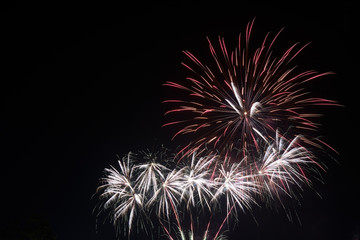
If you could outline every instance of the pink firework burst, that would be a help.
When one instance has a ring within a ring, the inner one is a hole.
[[[183,52],[190,60],[190,64],[181,63],[193,73],[181,83],[169,81],[163,85],[185,92],[184,98],[166,100],[164,103],[169,104],[171,108],[164,115],[170,115],[176,120],[167,122],[162,126],[172,126],[177,127],[177,131],[172,138],[182,135],[192,134],[193,141],[180,151],[186,154],[190,154],[204,147],[217,152],[228,152],[234,149],[246,151],[253,149],[259,152],[259,145],[263,142],[274,140],[277,128],[292,129],[294,136],[300,132],[304,135],[304,132],[316,130],[318,126],[314,119],[320,115],[309,111],[309,106],[326,105],[339,105],[334,101],[322,98],[311,97],[309,93],[304,88],[304,83],[332,73],[328,72],[321,73],[314,70],[309,70],[301,72],[295,71],[297,66],[290,66],[291,61],[308,45],[300,46],[296,42],[279,57],[273,56],[272,48],[282,29],[272,38],[267,34],[259,47],[252,51],[249,46],[251,33],[254,21],[247,25],[244,38],[240,33],[237,47],[231,51],[226,47],[224,38],[218,37],[221,52],[217,50],[208,38],[209,48],[216,66],[212,69],[188,51]],[[307,142],[318,145],[311,141]]]

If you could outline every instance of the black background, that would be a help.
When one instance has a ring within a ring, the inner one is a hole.
[[[165,122],[163,101],[167,90],[162,85],[165,81],[172,80],[181,81],[188,72],[179,64],[186,59],[180,51],[189,50],[202,59],[210,59],[206,35],[215,41],[218,35],[224,36],[230,49],[234,45],[240,32],[244,32],[247,23],[256,17],[252,38],[256,47],[268,31],[274,33],[285,27],[275,47],[281,52],[296,42],[311,43],[295,61],[304,70],[334,71],[335,75],[316,80],[311,87],[313,95],[338,100],[344,107],[323,108],[319,133],[341,154],[335,156],[339,164],[327,159],[328,172],[324,174],[324,184],[316,183],[314,187],[323,198],[318,197],[313,191],[304,194],[302,205],[298,210],[301,223],[288,221],[284,216],[265,209],[256,209],[254,213],[258,226],[249,213],[242,216],[236,229],[228,233],[230,239],[345,239],[354,240],[359,238],[359,209],[358,144],[359,128],[358,121],[359,43],[358,39],[359,19],[355,4],[329,2],[325,5],[314,6],[310,3],[298,2],[292,4],[215,2],[193,3],[130,3],[116,4],[54,1],[44,2],[15,1],[1,7],[0,23],[1,39],[1,82],[0,90],[1,108],[0,123],[1,195],[2,201],[0,239],[15,239],[32,218],[41,218],[58,239],[115,239],[115,232],[109,224],[96,223],[96,218],[92,211],[97,201],[92,198],[105,167],[116,164],[117,155],[142,149],[154,142],[168,143],[173,132],[160,126]],[[175,141],[173,145],[182,144]]]

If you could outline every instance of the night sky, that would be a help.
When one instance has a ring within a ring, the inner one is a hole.
[[[297,208],[301,222],[289,222],[283,214],[258,208],[253,212],[258,224],[249,213],[240,217],[238,227],[228,233],[230,239],[319,240],[360,240],[360,203],[358,139],[359,133],[358,101],[359,93],[359,14],[355,5],[334,1],[323,6],[313,6],[309,3],[264,4],[248,3],[236,4],[220,1],[203,5],[189,2],[180,4],[134,3],[115,4],[75,3],[62,1],[54,2],[13,1],[0,9],[1,52],[0,121],[1,196],[2,200],[0,239],[26,239],[21,237],[44,226],[59,240],[100,239],[115,240],[115,232],[108,222],[96,224],[96,218],[92,211],[97,201],[93,197],[104,168],[116,164],[118,155],[143,149],[156,143],[163,143],[171,147],[184,144],[175,140],[170,142],[173,132],[160,126],[165,123],[163,102],[168,90],[161,85],[168,80],[181,81],[189,72],[179,63],[186,59],[181,50],[187,50],[212,62],[206,36],[216,41],[218,35],[224,36],[230,49],[236,41],[239,33],[245,31],[246,24],[256,17],[252,35],[254,42],[261,41],[267,32],[275,33],[285,27],[274,49],[282,51],[298,41],[302,44],[311,43],[295,61],[301,70],[333,71],[337,74],[315,80],[310,90],[315,95],[339,101],[344,107],[326,107],[318,110],[325,115],[318,120],[322,123],[318,133],[341,154],[331,154],[338,160],[324,159],[329,170],[323,174],[325,185],[315,181],[314,187],[323,198],[310,189],[305,190],[301,206]]]

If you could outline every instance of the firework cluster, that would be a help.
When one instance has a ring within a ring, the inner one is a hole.
[[[98,190],[100,199],[99,210],[108,212],[111,220],[119,231],[130,237],[135,228],[144,230],[154,237],[154,221],[158,221],[162,234],[169,239],[194,239],[195,235],[204,239],[224,239],[224,225],[236,220],[237,214],[263,204],[268,206],[275,202],[283,203],[286,197],[297,198],[297,192],[302,190],[304,185],[310,186],[314,175],[318,176],[323,167],[316,158],[313,149],[322,149],[329,146],[318,138],[311,137],[319,125],[315,121],[319,114],[312,111],[314,106],[325,105],[338,105],[334,101],[321,98],[310,97],[310,93],[305,90],[305,83],[330,73],[319,73],[314,70],[299,72],[289,65],[305,46],[299,47],[295,43],[279,57],[273,56],[272,47],[281,31],[272,38],[267,34],[260,47],[251,52],[249,42],[253,21],[247,25],[244,40],[240,33],[237,47],[232,52],[226,47],[224,39],[219,37],[220,52],[216,51],[212,43],[208,40],[214,66],[204,64],[190,52],[184,51],[192,64],[182,64],[191,71],[191,76],[181,83],[170,81],[164,84],[183,93],[181,98],[176,98],[163,101],[172,107],[164,115],[172,119],[163,126],[178,129],[173,137],[187,136],[187,144],[178,152],[173,154],[163,147],[158,151],[146,151],[128,154],[118,161],[119,166],[105,169],[105,175]],[[214,216],[221,216],[221,221],[216,223],[210,222]],[[206,220],[206,226],[197,224],[200,218]],[[279,129],[287,129],[284,133]]]

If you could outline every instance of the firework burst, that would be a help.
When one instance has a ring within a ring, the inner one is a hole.
[[[235,208],[233,212],[237,214],[236,206],[240,207],[243,211],[245,207],[246,208],[250,209],[255,202],[254,195],[257,191],[257,187],[259,187],[254,179],[254,175],[250,174],[244,167],[242,163],[233,163],[228,166],[221,165],[218,172],[217,176],[214,180],[215,187],[216,191],[214,194],[213,200],[217,201],[223,195],[226,200],[226,204],[227,212],[232,212],[232,209]]]
[[[132,180],[133,169],[131,165],[131,153],[130,153],[120,161],[118,161],[120,171],[113,167],[105,169],[106,177],[101,180],[105,183],[99,187],[97,191],[102,192],[99,198],[104,200],[102,206],[105,210],[110,209],[111,215],[111,220],[115,226],[120,226],[121,219],[128,222],[128,229],[129,233],[131,232],[133,223],[134,216],[144,208],[143,196],[138,192],[136,187]]]
[[[295,66],[290,67],[290,63],[307,45],[301,46],[297,43],[293,45],[278,58],[273,56],[272,48],[281,31],[272,38],[267,34],[262,43],[254,52],[250,50],[250,37],[254,20],[246,27],[245,38],[240,34],[237,47],[233,51],[229,51],[223,38],[219,37],[220,54],[214,47],[212,43],[208,38],[210,51],[216,67],[211,68],[188,51],[183,52],[190,59],[191,64],[182,64],[192,72],[192,76],[180,83],[169,81],[163,85],[175,88],[187,93],[186,98],[182,99],[170,99],[163,102],[173,106],[164,115],[171,115],[177,120],[168,122],[164,126],[173,126],[179,129],[173,136],[191,134],[193,141],[183,150],[187,155],[204,147],[211,148],[217,151],[221,149],[230,150],[234,148],[247,149],[254,146],[258,152],[260,141],[268,142],[275,137],[275,132],[279,125],[286,129],[293,128],[295,136],[300,132],[316,130],[318,125],[313,119],[320,114],[308,112],[309,106],[326,105],[338,105],[334,101],[321,98],[312,98],[303,87],[304,83],[332,73],[328,72],[320,73],[314,70],[310,70],[303,72],[297,72]]]
[[[195,207],[200,204],[203,208],[205,203],[210,211],[211,209],[209,201],[213,196],[211,190],[214,186],[211,178],[212,170],[210,167],[216,163],[216,156],[209,156],[201,157],[197,160],[196,154],[193,154],[191,158],[191,164],[183,168],[184,172],[184,183],[182,194],[182,198],[187,200],[187,209],[191,206]]]
[[[311,186],[311,181],[307,174],[312,173],[311,176],[320,176],[318,169],[324,170],[322,166],[315,160],[315,156],[306,148],[301,145],[301,138],[300,134],[290,141],[283,136],[280,136],[279,131],[276,131],[276,140],[267,146],[256,162],[254,162],[253,171],[257,173],[255,180],[261,187],[259,190],[261,192],[260,197],[268,202],[272,202],[276,200],[282,201],[282,196],[287,196],[291,198],[297,198],[296,190],[303,190],[302,185],[307,184],[306,185]]]

